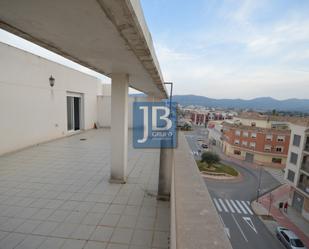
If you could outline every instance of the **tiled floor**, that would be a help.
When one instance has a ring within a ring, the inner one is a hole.
[[[60,248],[69,249],[77,249],[81,248],[90,249],[113,249],[168,248],[169,224],[169,203],[157,201],[155,196],[157,189],[159,155],[157,150],[144,149],[136,150],[129,148],[128,183],[123,185],[109,184],[110,164],[110,137],[109,130],[100,129],[91,131],[26,149],[19,152],[0,157],[0,249],[16,248],[21,249],[56,249]],[[80,138],[87,138],[82,142]]]

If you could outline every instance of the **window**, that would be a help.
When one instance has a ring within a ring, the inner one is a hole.
[[[241,134],[240,130],[236,130],[235,133],[236,136],[240,136],[240,132]]]
[[[291,152],[290,157],[290,163],[291,163],[296,165],[297,163],[298,158],[298,154],[297,154],[293,152]]]
[[[299,135],[294,134],[293,141],[293,145],[299,147],[301,138],[301,136]]]
[[[237,155],[241,155],[241,151],[237,150],[234,150],[234,154]]]
[[[281,164],[282,160],[281,158],[272,158],[272,163]]]
[[[234,144],[237,145],[239,145],[239,140],[237,138],[235,141],[234,139]]]
[[[290,240],[288,236],[283,232],[281,232],[281,233],[287,242],[290,242]]]
[[[285,136],[281,135],[278,135],[277,138],[277,142],[284,142],[285,140]]]
[[[287,178],[289,181],[294,182],[295,174],[295,172],[289,169],[288,171]]]
[[[265,145],[264,147],[264,151],[267,152],[271,152],[271,145]]]
[[[243,137],[248,137],[248,135],[249,135],[247,131],[244,131],[243,133]]]
[[[266,141],[272,141],[272,134],[267,134],[266,137]]]
[[[254,132],[251,133],[251,138],[256,138],[257,134]]]
[[[250,148],[253,148],[254,149],[256,145],[256,143],[254,142],[250,142]]]
[[[245,146],[249,145],[248,144],[248,142],[246,141],[242,141],[242,145]]]
[[[276,152],[283,152],[283,149],[285,149],[281,146],[276,146]]]

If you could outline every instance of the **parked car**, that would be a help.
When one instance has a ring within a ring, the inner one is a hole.
[[[306,249],[306,248],[302,242],[293,232],[286,228],[282,227],[277,227],[276,231],[276,235],[279,240],[283,243],[286,248],[291,249]]]
[[[205,149],[209,148],[208,147],[208,145],[206,144],[202,144],[201,147]]]

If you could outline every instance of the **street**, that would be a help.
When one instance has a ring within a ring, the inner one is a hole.
[[[275,179],[265,170],[252,167],[246,167],[232,160],[222,160],[222,162],[234,167],[242,176],[235,180],[217,180],[204,178],[209,192],[228,236],[234,249],[246,249],[250,248],[255,249],[280,249],[284,248],[278,240],[271,234],[260,220],[253,212],[251,209],[250,202],[256,198],[260,178],[260,192],[265,193],[279,185],[279,182]],[[192,151],[197,151],[201,149],[197,141],[198,138],[203,137],[208,144],[206,128],[197,128],[186,135],[187,140]],[[199,159],[200,155],[194,155],[196,159]]]

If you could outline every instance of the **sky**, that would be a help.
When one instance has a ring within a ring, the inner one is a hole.
[[[141,0],[145,16],[152,35],[165,80],[175,82],[175,93],[201,95],[216,98],[242,98],[247,99],[264,96],[271,96],[279,99],[292,98],[309,98],[309,0],[195,0],[191,1],[183,0]]]
[[[165,81],[174,81],[174,94],[193,94],[216,98],[238,98],[249,99],[268,96],[279,99],[294,98],[309,98],[309,0],[160,0],[141,0],[146,20],[152,36],[157,55]],[[4,31],[0,29],[0,41],[7,43],[100,78],[105,82],[111,82],[108,78]]]

